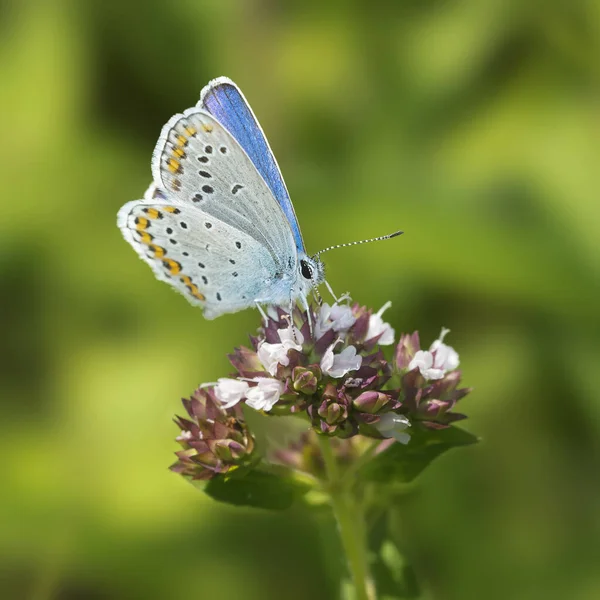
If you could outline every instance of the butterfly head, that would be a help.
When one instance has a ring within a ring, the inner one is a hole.
[[[325,279],[324,265],[318,257],[310,257],[306,255],[301,255],[298,265],[299,274],[298,279],[301,287],[305,293],[315,288],[322,283]]]

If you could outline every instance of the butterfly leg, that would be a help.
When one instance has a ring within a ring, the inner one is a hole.
[[[336,304],[340,304],[345,301],[346,301],[350,302],[352,299],[349,292],[345,292],[336,300]]]
[[[308,301],[307,301],[306,297],[301,296],[297,299],[304,311],[305,309],[309,327],[310,338],[313,338],[314,336],[312,317],[312,313],[309,307]],[[290,300],[292,302],[291,297]]]
[[[258,301],[256,301],[255,304],[262,317],[265,329],[266,328],[268,327],[268,317],[264,310]]]
[[[325,280],[324,283],[329,292],[334,299],[337,304],[338,300],[338,299],[334,293],[329,283]]]

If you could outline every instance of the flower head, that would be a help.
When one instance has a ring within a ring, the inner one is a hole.
[[[254,439],[247,427],[238,405],[231,408],[224,408],[222,404],[215,396],[213,390],[198,388],[189,400],[184,399],[183,403],[189,418],[176,417],[175,421],[181,430],[177,440],[183,449],[175,453],[178,458],[177,462],[171,466],[172,470],[194,480],[207,480],[219,474],[227,473],[230,469],[250,462],[254,448]]]
[[[382,440],[381,444],[410,443],[408,428],[444,428],[465,416],[454,411],[457,402],[469,392],[469,388],[460,388],[459,358],[455,350],[443,342],[448,330],[444,329],[428,350],[421,350],[418,333],[402,334],[394,352],[394,361],[388,361],[380,346],[394,343],[394,329],[381,318],[391,303],[385,303],[377,313],[357,304],[337,303],[331,306],[325,304],[304,312],[296,308],[290,317],[282,308],[269,308],[265,321],[248,348],[237,348],[229,357],[235,373],[197,390],[191,400],[184,402],[191,419],[176,419],[182,431],[177,439],[183,448],[173,469],[197,479],[207,479],[249,460],[254,448],[254,441],[243,420],[242,405],[265,414],[293,414],[306,416],[315,434],[341,438],[340,442],[358,437]]]

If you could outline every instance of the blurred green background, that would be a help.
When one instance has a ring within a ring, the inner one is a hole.
[[[398,332],[418,329],[427,345],[445,325],[453,331],[447,341],[459,351],[466,384],[476,387],[461,407],[472,417],[464,426],[484,439],[480,446],[445,455],[422,476],[419,490],[398,504],[399,539],[429,599],[591,599],[600,598],[600,399],[599,336],[600,212],[600,3],[593,0],[372,0],[365,2],[192,0],[164,1],[3,0],[0,4],[1,215],[0,220],[1,396],[0,597],[34,599],[334,598],[343,567],[333,523],[299,508],[279,515],[218,506],[169,471],[176,430],[170,419],[197,384],[229,373],[225,355],[259,324],[255,310],[209,321],[153,276],[122,238],[115,224],[116,211],[128,200],[141,197],[150,180],[150,157],[161,127],[171,115],[195,104],[208,79],[226,74],[240,85],[265,129],[288,184],[309,251],[402,228],[403,238],[325,255],[332,288],[376,309],[390,298],[394,306],[386,315]]]

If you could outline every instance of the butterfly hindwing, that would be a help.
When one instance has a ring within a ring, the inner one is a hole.
[[[232,312],[251,306],[262,288],[269,280],[274,269],[272,258],[267,249],[246,234],[195,208],[174,203],[146,200],[128,202],[119,212],[118,223],[125,237],[143,260],[149,264],[157,278],[168,283],[183,294],[192,304],[202,306],[206,318],[213,318],[227,312]]]

